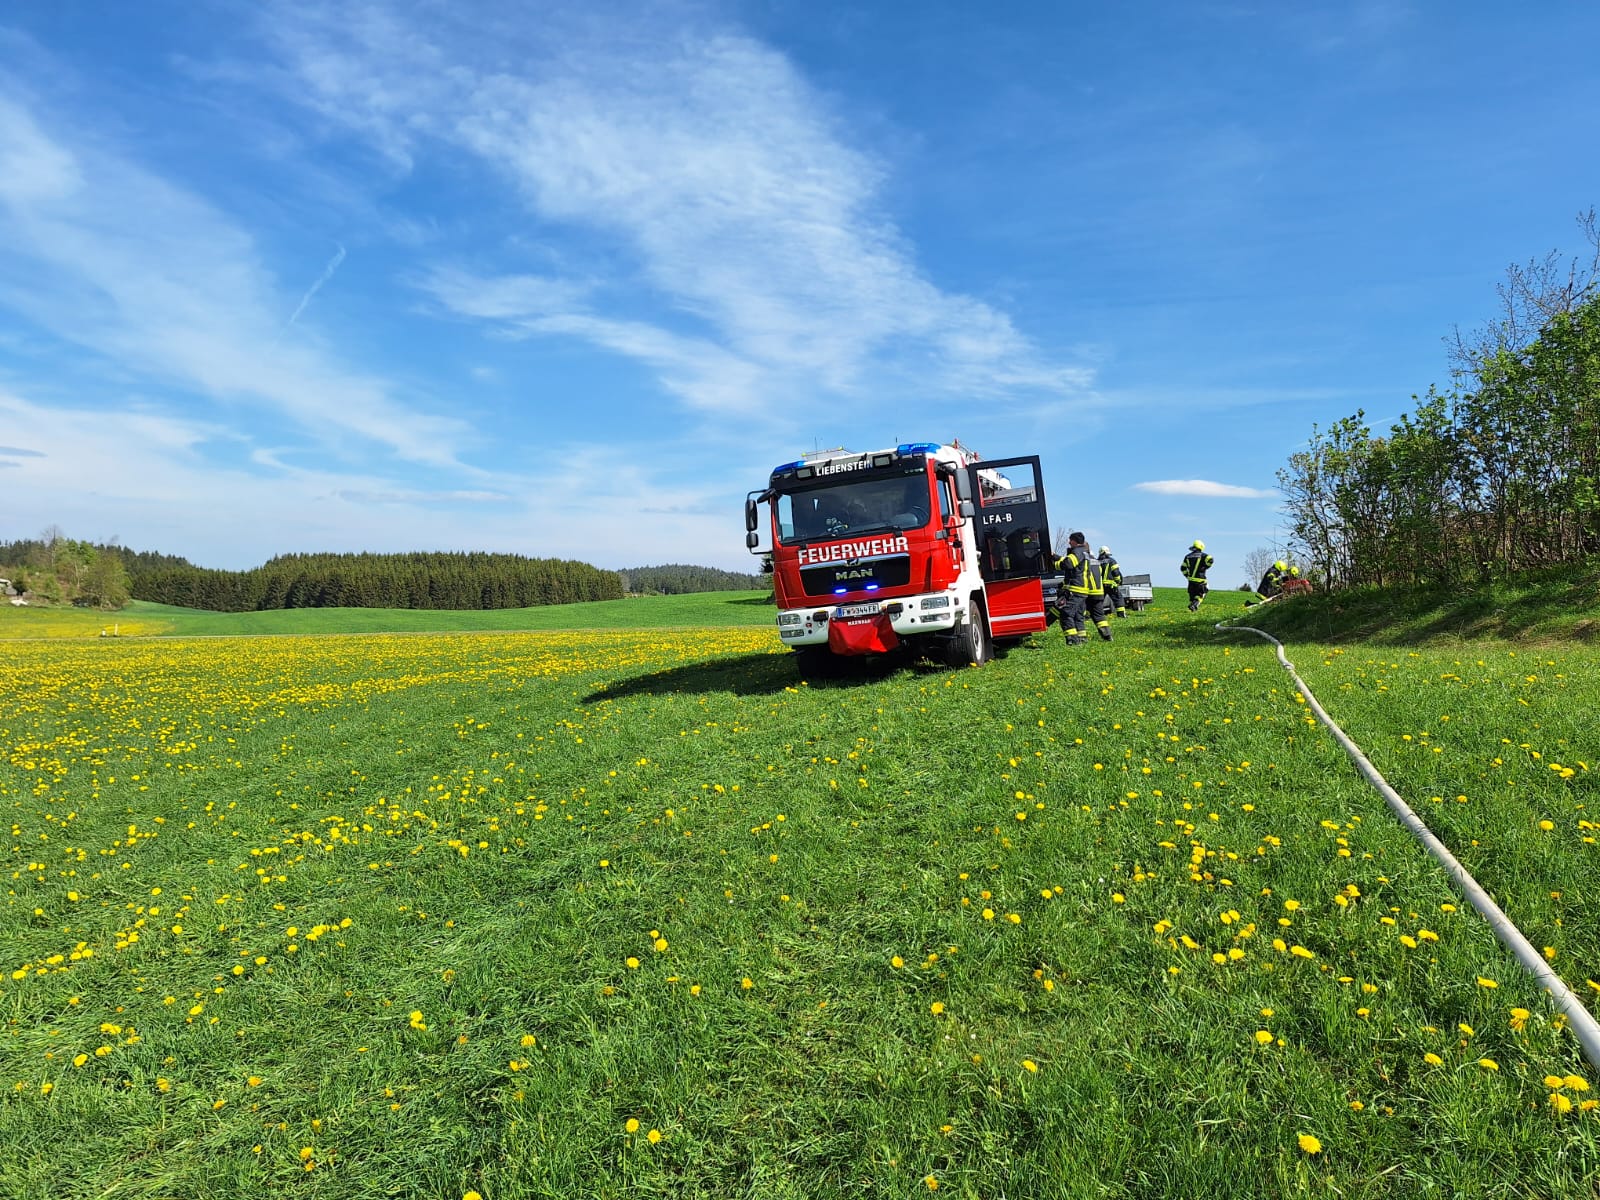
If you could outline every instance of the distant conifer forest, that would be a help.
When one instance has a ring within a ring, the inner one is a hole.
[[[280,555],[258,567],[237,571],[201,568],[182,557],[72,539],[54,527],[36,539],[0,541],[0,579],[10,580],[11,591],[43,604],[67,604],[113,610],[134,599],[212,611],[239,612],[318,607],[397,608],[451,610],[519,608],[621,598],[630,594],[674,594],[753,589],[767,586],[762,576],[685,564],[640,567],[622,571],[604,570],[583,562],[487,552],[303,553]]]

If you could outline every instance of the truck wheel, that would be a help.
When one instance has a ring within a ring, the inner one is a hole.
[[[969,610],[968,618],[955,632],[948,646],[946,661],[949,666],[957,668],[971,664],[979,667],[993,658],[993,644],[985,611],[980,603],[974,603]]]

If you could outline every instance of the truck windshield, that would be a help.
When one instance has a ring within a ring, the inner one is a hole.
[[[873,531],[903,531],[926,526],[933,511],[928,475],[922,471],[912,475],[882,475],[827,484],[812,489],[779,494],[775,504],[779,540],[784,543],[838,539]]]

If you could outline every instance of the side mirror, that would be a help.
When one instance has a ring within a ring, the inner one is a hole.
[[[746,529],[753,535],[758,526],[758,513],[756,501],[753,497],[747,497],[745,501],[744,510]],[[747,539],[747,544],[753,548],[756,543],[752,540]]]
[[[974,502],[970,499],[963,499],[959,501],[959,507],[960,515],[964,518],[971,519],[975,514],[975,507]]]
[[[757,548],[760,540],[758,533],[753,530],[747,532],[746,541],[747,548],[753,551]]]

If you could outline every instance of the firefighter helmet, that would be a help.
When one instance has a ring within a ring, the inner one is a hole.
[[[1287,565],[1283,560],[1279,560],[1274,563],[1275,569],[1282,571],[1287,570]]]
[[[1300,569],[1297,565],[1289,568],[1289,574],[1294,577],[1298,577],[1300,574]]]
[[[1110,557],[1111,552],[1108,546],[1104,545],[1099,546],[1098,555]]]
[[[1205,547],[1203,541],[1197,539],[1191,543],[1191,548],[1197,550],[1204,551]]]

